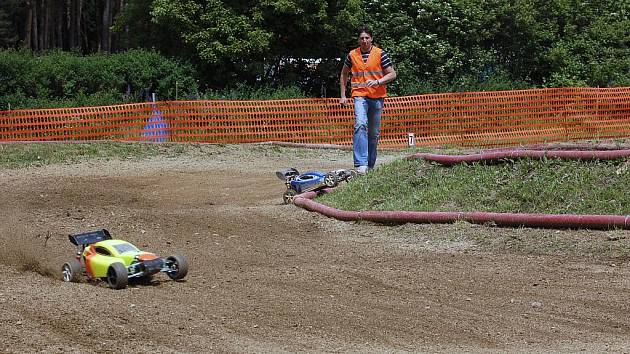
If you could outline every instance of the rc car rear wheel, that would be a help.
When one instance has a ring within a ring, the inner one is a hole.
[[[65,263],[62,267],[62,277],[63,281],[68,282],[76,282],[79,280],[79,276],[81,272],[82,268],[80,261],[75,258]]]
[[[287,190],[283,195],[283,200],[284,204],[290,204],[293,202],[293,198],[298,194],[293,190]]]
[[[326,187],[332,188],[338,185],[338,179],[336,175],[332,173],[329,173],[325,175],[324,179],[324,183]]]
[[[182,255],[173,255],[166,258],[166,262],[170,269],[167,274],[170,278],[174,280],[178,280],[182,279],[187,275],[188,271],[188,262],[186,257]]]
[[[126,287],[128,283],[128,273],[126,267],[121,263],[112,263],[108,269],[106,279],[108,284],[110,288],[115,289],[122,289]]]

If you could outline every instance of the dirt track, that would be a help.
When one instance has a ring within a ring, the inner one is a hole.
[[[571,252],[548,255],[507,247],[482,247],[465,236],[470,233],[497,240],[543,237],[557,241],[579,237],[585,242],[628,242],[630,231],[598,232],[492,228],[467,224],[386,226],[364,223],[344,223],[282,204],[283,185],[273,173],[285,167],[324,169],[350,167],[351,152],[332,150],[308,150],[255,146],[202,146],[176,158],[161,157],[140,161],[98,161],[15,170],[0,170],[0,247],[5,273],[0,279],[0,351],[16,352],[368,352],[630,352],[630,266],[628,254],[616,258],[576,256]],[[65,283],[59,280],[59,267],[74,254],[66,235],[107,227],[113,235],[165,256],[178,251],[189,257],[191,269],[186,281],[174,282],[161,275],[151,284],[114,291],[103,285]],[[391,153],[380,161],[397,157]]]

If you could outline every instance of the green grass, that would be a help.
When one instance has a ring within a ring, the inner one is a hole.
[[[624,159],[612,161],[570,161],[554,159],[520,159],[492,165],[478,163],[458,165],[447,167],[421,160],[400,160],[382,166],[373,172],[352,182],[335,192],[322,196],[318,200],[327,205],[344,210],[395,210],[418,211],[472,211],[567,214],[608,214],[625,215],[630,214],[630,195],[626,189],[630,182],[630,171]]]
[[[34,143],[24,144],[20,143],[10,144],[0,144],[0,168],[11,169],[35,166],[40,166],[58,163],[76,163],[93,159],[139,159],[159,155],[176,156],[185,152],[190,147],[176,144],[123,143],[119,142],[99,142],[97,143]]]

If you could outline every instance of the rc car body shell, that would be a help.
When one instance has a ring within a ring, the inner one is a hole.
[[[341,169],[332,171],[327,173],[320,171],[308,171],[300,174],[296,168],[291,168],[284,171],[275,172],[278,178],[285,181],[287,189],[283,197],[285,203],[290,203],[295,195],[311,191],[319,190],[327,187],[330,188],[336,187],[341,182],[351,180],[356,174],[351,170]]]
[[[143,262],[149,260],[154,260],[160,257],[152,253],[141,251],[131,243],[121,240],[104,240],[88,246],[83,253],[85,261],[86,272],[93,278],[100,278],[105,277],[110,266],[114,263],[118,262],[123,264],[127,268],[135,262]]]
[[[325,186],[324,180],[326,176],[326,173],[319,171],[307,171],[307,172],[300,174],[289,182],[291,186],[291,188],[299,194],[321,188]]]

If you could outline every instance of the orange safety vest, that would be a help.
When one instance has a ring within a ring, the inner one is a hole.
[[[360,47],[350,52],[350,59],[352,63],[351,72],[351,94],[353,97],[360,96],[372,98],[382,98],[387,96],[386,88],[383,84],[370,87],[366,87],[366,82],[370,80],[377,80],[384,77],[384,73],[381,64],[381,55],[382,51],[379,47],[372,46],[367,62],[363,61]]]

